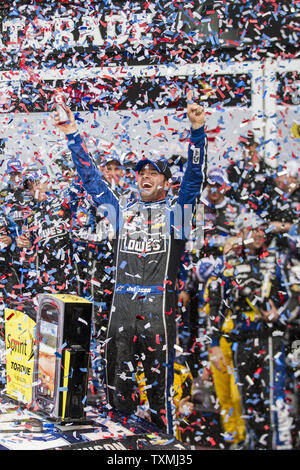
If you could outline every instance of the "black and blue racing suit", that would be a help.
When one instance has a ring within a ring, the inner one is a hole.
[[[206,162],[206,137],[204,127],[191,131],[187,166],[177,201],[172,204],[167,198],[157,202],[143,202],[142,200],[118,199],[102,178],[101,174],[88,154],[82,139],[78,132],[67,137],[73,160],[85,188],[92,197],[95,204],[105,206],[107,215],[115,229],[114,249],[115,261],[115,285],[106,340],[105,356],[106,364],[106,387],[109,404],[123,411],[133,413],[138,405],[135,382],[136,363],[142,362],[145,374],[147,395],[150,407],[152,421],[170,434],[174,434],[173,416],[176,410],[172,406],[173,366],[173,357],[176,332],[175,318],[177,301],[176,284],[178,269],[188,235],[189,224],[197,197],[201,191]]]

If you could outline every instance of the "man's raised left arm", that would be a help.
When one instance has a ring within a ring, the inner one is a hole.
[[[197,198],[201,193],[205,176],[207,161],[206,162],[207,140],[204,127],[205,115],[204,108],[193,101],[192,97],[193,95],[192,91],[189,91],[187,98],[187,115],[191,124],[191,132],[188,153],[188,160],[186,170],[182,181],[178,198],[178,203],[182,206],[189,204],[195,205]]]

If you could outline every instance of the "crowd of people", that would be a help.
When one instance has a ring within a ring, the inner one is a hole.
[[[260,155],[260,146],[251,132],[242,140],[240,155],[226,167],[210,166],[204,124],[204,110],[188,96],[187,114],[191,127],[188,155],[165,160],[138,159],[134,154],[129,155],[125,163],[105,152],[101,155],[89,155],[70,109],[68,124],[55,123],[66,137],[72,158],[72,170],[62,185],[50,180],[47,170],[27,173],[17,158],[7,161],[7,187],[1,190],[1,235],[0,239],[1,291],[1,315],[5,307],[33,299],[40,293],[65,293],[83,296],[93,302],[93,337],[96,343],[93,387],[105,389],[108,404],[122,411],[141,414],[167,432],[181,438],[180,421],[189,419],[193,412],[192,385],[195,377],[212,382],[220,407],[224,443],[230,449],[292,449],[299,444],[299,367],[300,355],[299,318],[300,176],[298,162],[292,159],[274,169],[268,166]]]

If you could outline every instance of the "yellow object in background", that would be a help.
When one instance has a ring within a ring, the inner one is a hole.
[[[294,138],[300,138],[300,124],[295,122],[294,122],[292,126],[291,127],[291,133]]]
[[[211,362],[211,369],[215,391],[221,407],[221,419],[223,428],[225,432],[225,440],[232,442],[237,444],[245,440],[246,434],[246,430],[244,421],[242,417],[241,399],[235,377],[231,345],[223,336],[220,340],[220,347],[224,355],[226,366],[223,364],[221,370],[216,369]]]
[[[24,312],[12,309],[5,309],[5,333],[6,355],[6,366],[7,386],[6,395],[13,399],[27,404],[32,401],[32,389],[34,365],[35,328],[36,324],[34,320]]]
[[[44,294],[46,295],[50,298],[57,299],[66,304],[67,303],[73,303],[77,304],[78,303],[83,304],[81,303],[91,304],[91,301],[79,296],[71,294]]]
[[[180,405],[180,401],[186,397],[192,397],[193,389],[193,377],[191,372],[188,367],[184,364],[178,364],[175,359],[174,366],[174,378],[173,387],[174,391],[173,402],[176,409],[176,414],[178,415],[178,410]],[[136,381],[138,385],[139,396],[141,405],[147,403],[147,390],[144,373],[141,362],[138,372],[136,374]],[[181,416],[177,416],[176,425],[176,439],[181,441],[180,421],[180,417]]]
[[[231,343],[222,336],[220,339],[220,347],[223,353],[225,360],[227,366],[223,365],[220,371],[211,363],[210,369],[212,373],[215,392],[220,404],[222,425],[225,435],[224,440],[232,443],[237,444],[245,440],[246,434],[246,429],[244,421],[242,417],[241,399],[234,372],[234,368]],[[223,334],[229,333],[234,327],[234,322],[231,316],[231,311],[227,308],[226,316],[222,325],[221,330]],[[209,295],[209,289],[210,283],[218,279],[213,275],[207,282],[205,287],[204,298],[206,302],[204,310],[208,316],[210,312]]]

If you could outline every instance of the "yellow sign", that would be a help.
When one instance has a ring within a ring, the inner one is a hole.
[[[65,294],[46,294],[50,297],[52,297],[60,300],[65,303],[91,303],[90,301],[82,297],[76,296],[77,295]]]
[[[5,334],[6,356],[7,389],[6,393],[9,397],[20,402],[29,403],[32,401],[32,390],[34,363],[35,321],[23,312],[11,309],[5,309]]]

